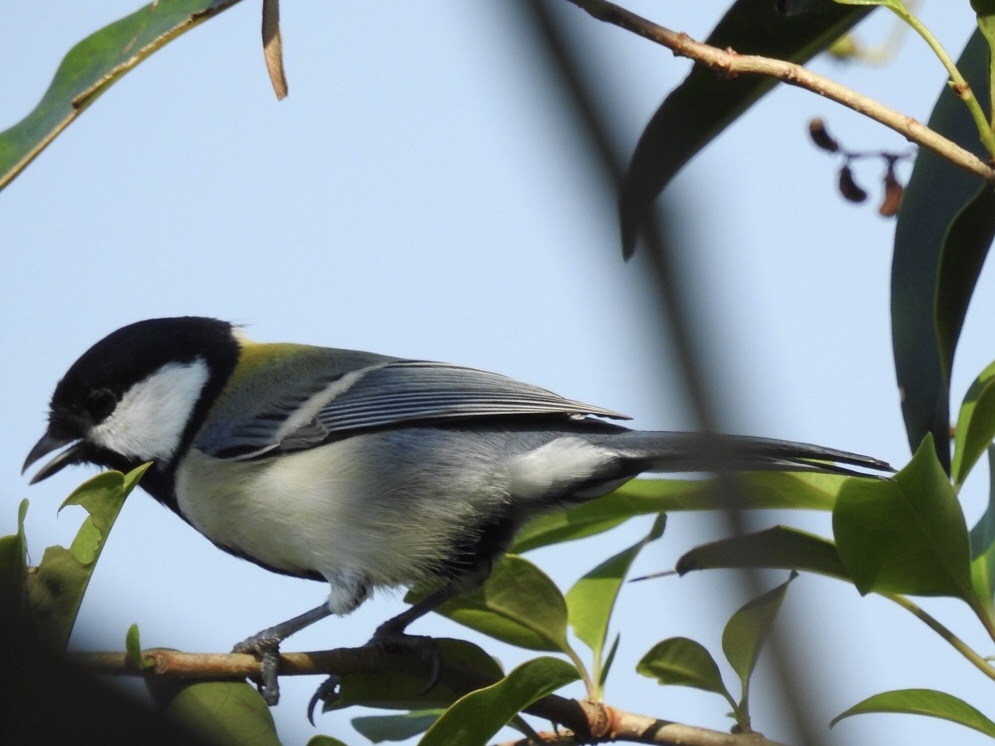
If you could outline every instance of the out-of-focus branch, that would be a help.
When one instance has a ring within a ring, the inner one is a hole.
[[[909,116],[888,107],[875,100],[791,62],[754,55],[741,55],[731,49],[724,50],[696,41],[685,33],[667,29],[606,0],[567,0],[597,19],[617,26],[668,48],[677,56],[685,57],[730,77],[747,74],[767,76],[813,92],[843,105],[876,121],[897,132],[913,143],[933,151],[958,166],[995,184],[995,169],[973,154]]]

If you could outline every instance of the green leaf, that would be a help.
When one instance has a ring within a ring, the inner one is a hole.
[[[369,716],[353,718],[351,722],[355,730],[372,742],[377,743],[388,741],[401,741],[409,739],[429,729],[444,711],[440,709],[418,710],[401,714]]]
[[[685,81],[666,98],[641,135],[623,182],[620,200],[620,218],[624,256],[632,256],[639,228],[660,192],[686,163],[776,84],[772,78],[759,76],[725,76],[697,63]],[[826,0],[819,12],[787,16],[780,14],[771,0],[737,0],[719,22],[706,41],[710,45],[744,54],[754,54],[802,63],[826,48],[870,11],[864,9],[844,8]]]
[[[958,339],[976,281],[995,232],[995,192],[977,178],[930,151],[920,149],[897,220],[891,280],[892,342],[898,382],[902,395],[902,409],[910,446],[915,449],[928,432],[933,434],[941,465],[949,465],[949,376]],[[975,123],[957,95],[944,84],[929,121],[929,127],[986,160]],[[985,81],[988,67],[988,47],[980,33],[975,32],[956,64],[968,80]],[[983,90],[979,96],[985,106]]]
[[[815,535],[785,526],[777,526],[767,530],[717,541],[694,548],[681,557],[677,562],[676,571],[681,575],[694,570],[740,568],[757,568],[780,569],[813,572],[846,581],[850,580],[834,544],[830,541]]]
[[[27,547],[24,529],[24,522],[28,507],[28,501],[24,499],[18,504],[17,533],[0,538],[0,629],[13,631],[21,628],[24,623],[25,589],[25,582],[27,566]]]
[[[662,536],[666,522],[666,515],[659,515],[649,533],[637,543],[607,560],[578,580],[565,596],[569,621],[577,637],[592,649],[597,666],[596,672],[600,672],[603,649],[607,637],[609,623],[620,588],[634,560],[646,545]]]
[[[150,464],[146,464],[125,475],[116,471],[105,472],[89,480],[76,489],[62,505],[81,505],[89,513],[69,548],[58,546],[47,547],[37,571],[28,574],[27,591],[28,609],[43,640],[58,651],[64,649],[67,643],[87,586],[109,532],[126,498],[136,486]]]
[[[978,29],[985,38],[990,50],[995,50],[995,0],[971,0],[971,6],[976,11]],[[989,100],[995,104],[995,96],[992,92],[992,88],[995,87],[995,57],[990,53],[988,74],[989,86]],[[989,121],[995,121],[995,108],[989,114]]]
[[[716,490],[712,480],[637,479],[629,482],[610,494],[572,508],[543,515],[530,522],[518,535],[512,548],[517,554],[543,546],[591,536],[611,529],[633,517],[664,512],[728,509],[726,497]],[[798,509],[831,510],[842,487],[851,478],[835,474],[776,472],[754,472],[737,475],[739,507],[743,509]]]
[[[435,611],[459,623],[507,643],[532,650],[566,652],[570,650],[567,638],[567,608],[565,600],[553,581],[529,561],[514,555],[505,555],[496,563],[490,576],[484,585],[471,593],[463,594],[439,606]]]
[[[897,11],[902,11],[906,10],[904,4],[899,0],[833,0],[840,5],[863,6],[882,6]]]
[[[168,701],[167,714],[219,746],[280,746],[273,718],[267,705],[253,686],[243,681],[212,681],[190,683],[173,687],[168,695],[163,695],[164,689],[160,689],[159,697],[168,696]]]
[[[358,705],[370,707],[405,710],[421,710],[427,708],[448,706],[462,695],[462,691],[458,693],[448,686],[443,677],[430,690],[425,690],[426,682],[423,676],[415,674],[395,673],[387,675],[380,671],[366,673],[350,673],[340,674],[340,686],[336,697],[323,702],[321,711],[325,713]],[[432,638],[444,668],[453,667],[473,670],[492,681],[504,677],[504,672],[496,660],[480,647],[468,641],[448,638]]]
[[[737,722],[744,727],[749,726],[749,711],[748,706],[750,682],[763,643],[766,639],[780,608],[789,583],[796,577],[793,573],[789,580],[744,605],[731,617],[723,632],[722,645],[724,654],[741,681],[741,698],[737,709]]]
[[[642,657],[636,667],[637,672],[650,678],[655,678],[659,684],[685,686],[719,694],[735,707],[735,700],[724,685],[718,665],[706,648],[694,640],[683,637],[676,637],[661,641]]]
[[[348,746],[346,743],[336,738],[325,735],[317,735],[308,740],[306,746]]]
[[[940,691],[925,689],[905,689],[885,692],[872,696],[843,712],[831,721],[831,728],[843,719],[857,714],[880,713],[918,714],[948,720],[973,729],[995,738],[995,724],[978,710],[958,698]]]
[[[971,573],[973,585],[989,619],[995,619],[995,545],[995,445],[988,448],[990,480],[989,485],[989,502],[985,512],[970,532],[971,558]]]
[[[969,388],[961,406],[955,431],[955,450],[951,470],[951,475],[956,486],[961,486],[980,456],[992,443],[995,438],[995,361],[978,376]]]
[[[146,58],[175,38],[236,3],[239,0],[157,0],[86,38],[71,49],[61,63],[51,84],[36,108],[21,121],[0,134],[0,190],[10,183],[35,157],[100,95],[125,74]]]
[[[833,527],[840,558],[859,591],[962,598],[977,609],[970,573],[970,546],[965,520],[956,496],[934,451],[931,438],[927,437],[909,464],[891,480],[874,482],[853,480],[841,493],[833,514]]]
[[[421,741],[419,746],[439,746],[484,744],[517,714],[539,699],[578,679],[578,672],[572,665],[560,659],[545,657],[524,662],[496,684],[471,693],[460,699],[443,714],[429,730]]]

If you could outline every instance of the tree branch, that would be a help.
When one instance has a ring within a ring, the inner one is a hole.
[[[729,77],[745,74],[762,75],[808,90],[841,104],[880,123],[902,135],[909,141],[934,152],[960,167],[995,184],[995,169],[972,153],[915,120],[870,98],[794,63],[755,55],[741,55],[730,49],[724,50],[696,41],[685,33],[670,30],[605,0],[568,0],[598,20],[615,25],[668,48],[677,56],[686,57]]]
[[[755,733],[726,733],[627,712],[603,704],[550,695],[532,704],[525,712],[562,725],[570,730],[544,736],[544,743],[560,744],[625,742],[674,746],[784,746]],[[249,654],[205,654],[153,649],[142,651],[140,664],[123,653],[76,653],[68,656],[70,661],[94,673],[202,680],[258,677],[260,670],[259,659]],[[414,651],[399,649],[388,654],[373,654],[373,646],[310,652],[280,654],[280,676],[370,674],[415,676],[427,680],[433,673],[433,664]],[[462,695],[493,684],[496,680],[465,664],[443,660],[437,683],[424,696],[424,706],[446,706]]]

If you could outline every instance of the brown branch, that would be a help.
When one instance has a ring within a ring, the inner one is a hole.
[[[545,735],[543,742],[553,744],[606,743],[618,741],[675,746],[782,746],[756,733],[733,734],[673,722],[627,712],[602,704],[549,695],[531,705],[524,712],[563,725],[569,730]],[[249,654],[205,654],[152,649],[141,652],[141,663],[137,664],[124,653],[78,653],[68,656],[72,662],[94,673],[202,680],[258,677],[260,670],[259,659]],[[388,654],[373,647],[360,647],[311,652],[280,654],[280,676],[374,674],[392,675],[401,674],[426,679],[432,675],[432,664],[413,651],[399,649]],[[447,706],[459,696],[493,684],[496,680],[465,664],[443,660],[438,682],[424,697],[425,706]]]
[[[972,153],[914,119],[879,102],[794,63],[755,55],[741,55],[730,49],[724,50],[696,41],[685,33],[670,30],[605,0],[567,0],[597,19],[615,25],[668,48],[677,56],[686,57],[729,77],[746,74],[767,76],[810,91],[841,104],[878,122],[904,136],[907,140],[932,151],[956,165],[990,182],[995,182],[995,169]]]

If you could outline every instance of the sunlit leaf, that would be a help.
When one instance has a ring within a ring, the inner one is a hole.
[[[219,746],[280,746],[273,718],[269,708],[253,686],[243,681],[216,681],[179,684],[161,681],[149,686],[155,699],[166,707],[168,715]]]
[[[995,724],[978,710],[958,698],[940,691],[925,689],[908,689],[884,692],[866,699],[837,716],[831,722],[832,727],[843,719],[857,714],[882,713],[917,714],[948,720],[973,729],[995,738]]]
[[[108,534],[125,500],[150,465],[146,464],[125,475],[116,471],[105,472],[89,480],[76,489],[62,505],[81,505],[89,513],[69,548],[58,546],[47,547],[37,570],[28,574],[27,591],[28,609],[43,640],[56,649],[64,649],[68,640],[87,586]]]
[[[683,637],[676,637],[661,641],[642,657],[636,668],[637,672],[647,677],[654,678],[662,685],[676,685],[690,687],[719,694],[735,707],[735,700],[724,685],[718,665],[706,648],[696,641]]]
[[[577,637],[592,649],[596,661],[601,661],[604,645],[607,638],[609,623],[620,588],[633,562],[644,547],[661,536],[665,525],[665,515],[660,515],[648,535],[632,546],[610,558],[578,580],[566,595],[569,621]]]
[[[437,607],[434,611],[459,623],[507,643],[532,650],[547,651],[568,651],[566,602],[554,582],[532,563],[516,555],[505,555],[495,565],[486,583],[480,588],[470,593],[463,594]]]
[[[22,120],[0,134],[0,190],[10,183],[35,157],[100,95],[125,74],[146,58],[175,38],[239,1],[237,0],[156,0],[143,8],[103,28],[80,42],[69,51],[60,65],[50,86],[35,109]]]
[[[955,485],[962,485],[976,462],[995,438],[995,363],[992,363],[976,378],[965,395],[958,417],[955,433],[955,448],[953,461],[951,467],[951,476]]]
[[[975,606],[976,599],[970,575],[970,546],[965,520],[955,494],[936,456],[931,439],[927,437],[911,462],[891,480],[854,480],[842,490],[833,514],[833,528],[840,557],[848,573],[861,593],[876,592],[915,595],[958,597]]]
[[[450,746],[454,744],[484,744],[517,714],[537,700],[578,679],[579,675],[575,667],[560,659],[545,657],[528,661],[515,669],[499,682],[489,687],[470,693],[458,701],[443,714],[429,730],[420,742],[421,746]]]

